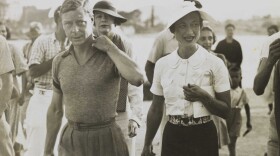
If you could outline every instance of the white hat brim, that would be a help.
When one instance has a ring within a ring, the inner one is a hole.
[[[202,19],[203,20],[210,21],[208,22],[213,22],[215,23],[216,21],[212,16],[205,11],[201,9],[199,9],[193,6],[189,7],[185,7],[176,12],[170,19],[166,28],[167,29],[171,28],[169,27],[171,26],[180,19],[186,15],[192,12],[196,12],[195,11],[199,12]]]

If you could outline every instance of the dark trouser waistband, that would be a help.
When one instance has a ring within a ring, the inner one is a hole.
[[[115,118],[114,118],[110,119],[110,120],[98,123],[80,123],[69,120],[68,121],[68,125],[73,128],[77,130],[95,130],[100,129],[111,126],[111,125],[115,123]]]

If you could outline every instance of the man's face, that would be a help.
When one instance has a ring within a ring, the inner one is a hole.
[[[92,33],[92,21],[89,14],[84,11],[82,7],[78,8],[78,9],[64,13],[61,15],[62,21],[62,25],[65,32],[67,38],[71,41],[74,46],[76,45],[80,45],[84,44],[91,35]]]
[[[194,12],[193,12],[186,15],[182,18],[178,20],[175,24],[175,31],[174,33],[176,38],[179,43],[180,44],[187,45],[194,45],[198,40],[200,36],[200,27],[201,29],[200,23],[200,19],[198,13]]]
[[[226,36],[230,38],[232,38],[234,34],[234,30],[236,30],[231,26],[230,26],[225,29],[226,33]]]
[[[4,36],[6,39],[7,35],[7,31],[5,25],[0,25],[0,35]]]
[[[210,51],[214,41],[213,33],[211,31],[207,30],[202,30],[204,31],[201,31],[200,35],[200,39],[198,40],[198,44],[199,44],[207,50]]]
[[[110,33],[111,31],[114,26],[114,17],[111,16],[107,14],[102,12],[97,11],[95,12],[94,13],[94,22],[96,31],[98,35],[108,35],[109,31]]]

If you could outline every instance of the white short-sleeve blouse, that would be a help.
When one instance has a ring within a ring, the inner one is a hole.
[[[200,117],[210,115],[208,111],[201,102],[192,102],[185,100],[183,90],[183,86],[190,84],[195,84],[199,86],[213,96],[215,92],[217,93],[226,91],[230,90],[230,86],[227,68],[221,59],[217,57],[210,53],[202,47],[198,45],[198,49],[192,56],[187,59],[182,59],[178,54],[177,50],[166,56],[162,58],[157,62],[155,67],[153,83],[151,88],[151,92],[156,95],[164,96],[165,100],[166,108],[166,115],[185,115],[189,116],[194,115],[194,117]]]

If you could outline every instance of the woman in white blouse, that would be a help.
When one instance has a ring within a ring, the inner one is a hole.
[[[166,115],[170,116],[163,133],[161,156],[165,156],[218,156],[218,145],[217,132],[214,124],[210,117],[211,114],[224,118],[226,118],[230,109],[230,86],[227,68],[221,59],[211,54],[204,48],[197,44],[202,26],[203,20],[213,20],[205,11],[201,10],[201,4],[196,1],[192,2],[184,2],[189,4],[177,12],[170,22],[168,28],[174,35],[178,43],[178,49],[157,61],[155,68],[153,83],[151,89],[153,96],[153,101],[148,113],[147,120],[147,128],[144,147],[142,152],[142,156],[148,156],[153,155],[152,148],[152,142],[160,123],[163,113],[164,105],[166,108]]]

